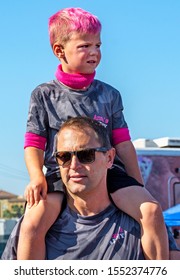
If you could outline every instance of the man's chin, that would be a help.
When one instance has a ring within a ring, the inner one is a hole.
[[[76,195],[83,193],[87,188],[85,185],[77,183],[73,183],[73,185],[69,186],[68,185],[68,190],[73,194],[78,194]]]

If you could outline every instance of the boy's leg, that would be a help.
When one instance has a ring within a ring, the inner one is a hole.
[[[113,200],[117,207],[125,212],[131,216],[140,223],[141,229],[141,240],[144,253],[146,259],[157,260],[165,260],[169,259],[169,248],[167,232],[165,225],[161,207],[160,205],[151,195],[146,189],[139,186],[133,186],[129,187],[126,187],[118,190],[110,194]]]
[[[35,206],[29,209],[26,207],[25,214],[21,225],[19,238],[17,252],[17,260],[41,260],[45,259],[45,236],[48,230],[54,222],[58,216],[60,212],[63,198],[63,193],[59,192],[56,192],[47,194],[47,200],[42,200]]]

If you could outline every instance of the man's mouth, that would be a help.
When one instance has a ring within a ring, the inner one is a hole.
[[[78,174],[76,175],[71,175],[70,178],[72,181],[77,182],[78,182],[87,177],[87,176],[82,174]]]

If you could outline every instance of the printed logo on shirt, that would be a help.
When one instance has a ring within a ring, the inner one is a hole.
[[[114,244],[117,240],[122,239],[126,238],[125,237],[125,235],[124,230],[120,227],[119,226],[118,232],[113,234],[110,241],[110,244]]]
[[[94,115],[94,120],[100,121],[100,122],[106,126],[108,126],[106,125],[110,122],[109,121],[108,119],[101,116]]]

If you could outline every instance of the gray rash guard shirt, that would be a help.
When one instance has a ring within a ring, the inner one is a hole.
[[[35,88],[31,95],[29,110],[28,115],[26,132],[34,133],[47,139],[45,154],[45,160],[44,164],[47,169],[47,177],[55,173],[59,175],[59,168],[53,156],[54,146],[55,146],[54,142],[55,136],[63,123],[70,117],[81,116],[86,116],[101,121],[106,126],[110,139],[112,138],[112,130],[119,128],[127,128],[127,124],[124,118],[122,101],[120,93],[116,89],[109,85],[98,80],[94,80],[90,87],[84,91],[76,91],[65,86],[57,80],[53,80],[49,82],[42,84]]]
[[[49,230],[46,236],[46,259],[83,260],[131,260],[140,260],[144,259],[140,241],[140,226],[135,220],[112,205],[111,205],[100,213],[96,215],[88,217],[81,216],[76,213],[67,206]],[[17,260],[17,246],[19,235],[20,227],[23,217],[22,215],[12,231],[0,260]],[[169,240],[169,249],[171,250],[180,251],[171,232],[168,227],[167,229]]]
[[[144,257],[142,250],[140,238],[140,226],[135,220],[112,205],[110,205],[103,211],[96,215],[90,216],[82,216],[76,213],[67,206],[55,223],[49,231],[46,237],[46,259],[83,260],[142,260]]]

